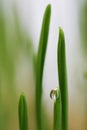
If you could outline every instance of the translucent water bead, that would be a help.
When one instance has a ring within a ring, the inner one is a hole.
[[[58,88],[54,88],[56,89],[52,89],[50,93],[50,97],[52,100],[56,100],[59,96],[59,92]]]

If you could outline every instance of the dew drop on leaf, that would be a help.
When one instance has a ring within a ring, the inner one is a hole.
[[[54,88],[56,89],[52,89],[50,93],[50,97],[52,100],[56,100],[59,96],[58,88]]]

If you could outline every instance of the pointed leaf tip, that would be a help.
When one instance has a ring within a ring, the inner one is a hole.
[[[65,39],[64,36],[64,32],[62,28],[60,26],[59,28],[59,38],[63,39],[61,38]]]
[[[20,130],[28,130],[28,119],[27,106],[26,100],[23,92],[20,96],[18,109],[19,111],[19,124]]]
[[[51,11],[51,4],[48,4],[46,8],[46,11],[47,9]]]

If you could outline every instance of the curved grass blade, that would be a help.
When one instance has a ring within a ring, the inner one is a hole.
[[[48,5],[45,11],[43,19],[42,27],[40,37],[38,52],[37,56],[36,71],[36,109],[37,123],[38,130],[42,130],[42,118],[41,120],[42,116],[41,107],[42,93],[42,80],[43,74],[44,64],[46,52],[48,37],[49,29],[50,21],[51,9],[51,5]]]
[[[59,90],[57,88],[57,93],[58,97],[55,99],[54,104],[54,128],[52,129],[57,130],[61,130],[61,94]]]
[[[67,80],[66,66],[66,62],[65,49],[65,42],[64,33],[62,29],[60,27],[59,29],[59,34],[58,49],[58,53],[57,51],[58,57],[58,69],[59,79],[59,83],[61,95],[62,109],[62,130],[68,130],[68,95]]]
[[[28,119],[27,106],[25,96],[22,94],[21,94],[19,102],[19,109],[18,107],[19,111],[19,124],[20,130],[28,130]]]

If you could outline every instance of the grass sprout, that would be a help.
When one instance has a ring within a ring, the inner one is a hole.
[[[29,130],[28,127],[28,116],[27,107],[26,100],[24,94],[21,94],[19,101],[19,108],[18,106],[19,114],[19,124],[20,130]]]
[[[59,81],[60,90],[61,96],[62,111],[62,130],[68,130],[68,91],[67,82],[67,78],[66,63],[65,48],[65,39],[63,30],[60,28],[59,29],[59,33],[58,48],[58,53],[57,51],[58,59],[58,67]]]
[[[36,65],[36,98],[35,96],[36,100],[36,114],[37,124],[38,130],[42,130],[43,126],[42,128],[42,107],[41,109],[42,103],[42,84],[43,72],[45,59],[46,53],[47,45],[49,30],[50,21],[51,9],[51,5],[49,4],[46,8],[43,19],[41,32],[40,37],[38,52],[37,56]]]

